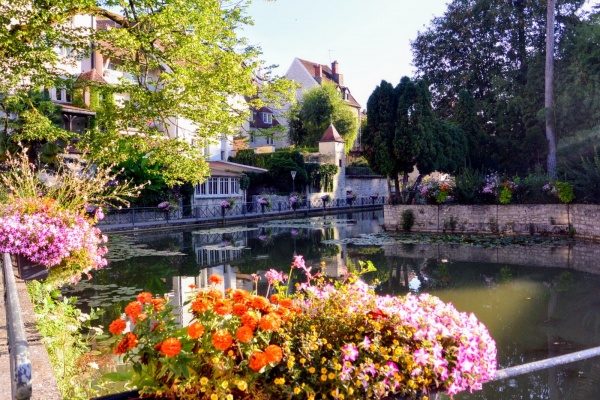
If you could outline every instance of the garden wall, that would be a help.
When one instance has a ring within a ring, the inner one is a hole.
[[[543,205],[385,205],[384,210],[384,229],[389,230],[402,230],[402,213],[408,209],[413,210],[415,217],[415,224],[411,230],[421,232],[454,232],[518,234],[568,234],[570,224],[574,227],[576,237],[600,240],[600,205],[589,205],[545,204]]]

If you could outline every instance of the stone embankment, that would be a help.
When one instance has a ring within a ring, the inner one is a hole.
[[[573,233],[575,237],[587,239],[600,240],[600,205],[566,204],[548,204],[544,205],[384,205],[384,226],[386,230],[402,230],[402,213],[406,210],[414,210],[415,221],[412,231],[423,232],[469,233],[521,235],[540,234],[550,234],[555,235]]]

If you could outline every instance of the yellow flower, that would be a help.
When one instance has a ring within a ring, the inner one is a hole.
[[[327,362],[327,358],[323,357],[322,356],[321,363],[321,364],[325,364]]]
[[[316,369],[315,368],[311,366],[308,371],[309,371],[310,375],[311,374],[315,373]]]
[[[320,380],[322,381],[326,381],[327,379],[327,375],[321,375]]]
[[[349,387],[347,391],[349,395],[352,395],[354,391],[353,388]]]
[[[283,385],[285,382],[285,378],[281,377],[280,378],[276,378],[274,381],[275,384],[278,385]]]
[[[305,364],[306,363],[306,359],[305,358],[301,358],[300,361],[301,364]]]
[[[200,380],[201,385],[205,386],[208,382],[209,381],[208,378],[204,377],[203,376]]]
[[[211,400],[218,400],[218,396],[215,394],[211,394]]]
[[[226,400],[234,400],[233,396],[232,394],[228,394],[226,397]]]
[[[326,374],[327,373],[327,369],[325,368],[321,368],[321,372],[322,374]]]
[[[331,345],[333,344],[327,343],[327,347],[328,349],[332,349],[333,346]]]
[[[294,394],[296,394],[296,395],[300,393],[301,391],[300,387],[295,387],[294,390]]]
[[[229,385],[228,381],[224,381],[221,383],[221,387],[224,389],[227,389]]]
[[[333,380],[335,378],[335,374],[332,372],[331,371],[328,375],[328,379],[331,380]]]
[[[242,391],[246,391],[247,387],[247,382],[241,380],[237,382],[237,388]]]

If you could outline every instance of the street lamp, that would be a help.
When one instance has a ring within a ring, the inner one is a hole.
[[[292,193],[296,192],[295,191],[295,178],[297,171],[294,170],[290,172],[291,174],[291,175],[293,182],[293,186]]]

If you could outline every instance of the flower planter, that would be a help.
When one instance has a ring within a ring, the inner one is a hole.
[[[23,280],[46,279],[49,274],[49,269],[42,265],[38,264],[19,254],[16,257],[17,270],[18,270],[17,276]]]

